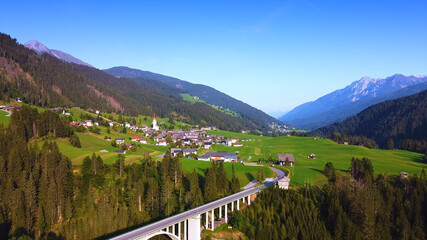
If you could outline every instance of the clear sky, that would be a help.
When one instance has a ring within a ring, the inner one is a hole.
[[[187,81],[209,85],[268,113],[277,115],[305,102],[314,100],[323,95],[347,85],[363,76],[384,77],[399,73],[407,75],[427,73],[427,1],[329,1],[323,0],[201,1],[14,1],[1,0],[0,31],[10,35],[22,43],[35,39],[43,43],[49,48],[64,51],[101,69],[117,66],[127,66],[173,76]]]

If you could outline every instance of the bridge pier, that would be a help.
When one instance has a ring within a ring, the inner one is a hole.
[[[200,240],[201,235],[200,226],[200,221],[201,217],[200,214],[198,214],[188,219],[188,240]]]
[[[250,201],[252,201],[250,199],[250,195],[248,195],[248,205],[250,205]]]
[[[184,235],[183,239],[186,240],[187,240],[187,221],[189,220],[185,220],[184,223],[184,227],[183,231]]]
[[[231,212],[235,211],[234,210],[234,199],[231,203]]]
[[[219,218],[222,218],[222,206],[219,206]]]
[[[237,202],[237,209],[239,212],[239,205],[240,199],[238,199]]]
[[[215,219],[214,214],[214,209],[212,209],[211,214],[211,229],[213,232],[215,227],[214,226],[214,217]]]
[[[228,223],[228,219],[227,215],[228,209],[228,204],[225,204],[225,222]]]

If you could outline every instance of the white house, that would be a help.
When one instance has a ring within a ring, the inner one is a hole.
[[[93,125],[93,124],[92,120],[85,120],[84,123],[85,126],[88,127],[94,126]]]
[[[164,139],[160,139],[156,144],[156,145],[161,146],[167,146],[167,141]]]
[[[289,178],[285,176],[286,177],[284,177],[277,182],[277,186],[281,189],[288,189],[289,187],[290,178]]]

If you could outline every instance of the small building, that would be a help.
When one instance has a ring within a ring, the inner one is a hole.
[[[279,165],[283,166],[286,165],[287,160],[289,162],[289,166],[293,167],[295,163],[294,157],[293,154],[278,154],[278,159]]]
[[[125,154],[126,152],[126,150],[116,150],[115,153]]]
[[[113,121],[108,121],[109,126],[111,127],[115,124],[114,123]]]
[[[241,147],[244,145],[242,143],[238,142],[237,142],[232,146],[237,147]]]
[[[210,156],[204,155],[202,156],[200,156],[196,159],[203,161],[210,161]]]
[[[125,139],[123,138],[116,138],[115,142],[117,143],[115,144],[121,145],[125,143]]]
[[[400,179],[408,179],[408,173],[406,172],[400,172]]]
[[[84,123],[85,128],[86,127],[90,127],[94,125],[93,124],[92,120],[85,120]]]
[[[344,145],[348,145],[348,142],[343,142]]]
[[[100,112],[101,111],[97,110],[94,112],[98,115]]]
[[[142,138],[138,141],[142,144],[147,144],[147,139],[146,138]]]
[[[310,153],[312,154],[309,154],[308,158],[315,159],[316,159],[316,155],[314,153]]]
[[[132,139],[132,141],[137,142],[141,139],[140,138],[139,136],[133,136]]]
[[[280,189],[286,189],[286,191],[289,187],[290,178],[289,178],[285,176],[286,177],[281,178],[283,179],[278,180],[277,185]]]
[[[156,144],[156,145],[161,146],[167,146],[167,141],[164,139],[160,139]]]
[[[183,156],[185,157],[191,154],[197,154],[197,150],[195,149],[184,149],[183,152]]]
[[[180,153],[182,154],[183,152],[181,148],[172,148],[170,151],[172,156],[174,157],[178,156],[179,152]]]
[[[204,146],[204,149],[211,149],[212,147],[212,143],[208,142],[205,142],[203,146]]]

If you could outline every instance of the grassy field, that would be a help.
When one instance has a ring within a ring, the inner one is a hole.
[[[327,180],[321,173],[324,167],[327,162],[333,162],[335,168],[343,172],[347,172],[349,167],[351,158],[356,157],[361,158],[366,157],[370,159],[374,165],[375,173],[384,173],[394,175],[398,174],[403,171],[407,172],[411,175],[420,173],[421,169],[427,167],[427,165],[421,162],[422,154],[399,150],[391,150],[369,149],[364,147],[348,145],[341,145],[327,139],[308,137],[263,137],[252,135],[219,131],[211,131],[211,134],[221,135],[229,137],[234,137],[254,139],[262,139],[258,141],[243,142],[244,147],[230,147],[215,145],[213,150],[239,151],[239,157],[247,161],[257,161],[260,157],[266,160],[270,157],[277,159],[277,153],[293,153],[295,160],[295,168],[290,168],[291,176],[291,184],[296,185],[303,185],[305,181],[309,181],[315,184],[321,184]],[[307,156],[311,153],[315,153],[318,159],[308,159]]]
[[[179,94],[182,96],[183,100],[189,102],[193,104],[198,102],[202,103],[206,102],[200,99],[194,99],[193,96],[192,96],[189,94]]]
[[[226,162],[228,163],[224,163],[225,170],[226,170],[229,180],[231,180],[232,172],[232,165],[234,165],[236,175],[239,179],[241,187],[245,186],[247,184],[254,179],[259,168],[261,167],[264,169],[264,173],[266,177],[275,177],[275,173],[269,168],[264,166],[246,166],[240,163],[230,163]],[[205,170],[211,166],[211,162],[194,160],[192,159],[182,158],[181,160],[183,167],[183,171],[189,173],[196,169],[196,172],[204,176]]]
[[[9,125],[10,116],[6,116],[8,115],[8,112],[0,110],[0,124],[4,124],[2,125],[7,126]]]

